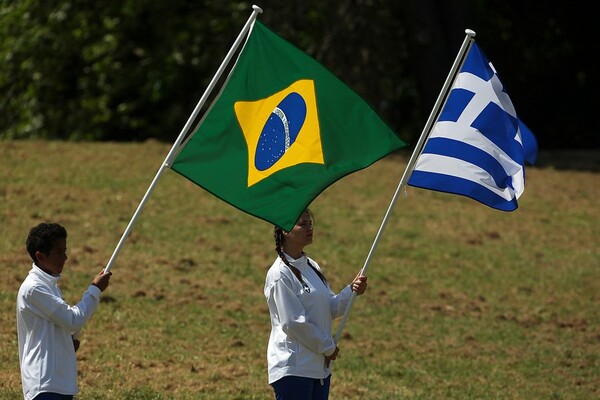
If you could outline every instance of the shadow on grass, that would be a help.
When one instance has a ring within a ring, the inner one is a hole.
[[[600,150],[594,149],[590,150],[541,150],[538,155],[538,159],[534,166],[538,168],[553,168],[559,170],[572,170],[581,171],[600,172]]]

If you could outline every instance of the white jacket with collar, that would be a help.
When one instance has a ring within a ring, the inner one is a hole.
[[[101,291],[97,286],[90,285],[77,305],[71,306],[64,301],[58,283],[60,276],[49,275],[34,264],[28,275],[21,285],[18,294],[16,308],[20,368],[24,398],[28,400],[43,392],[51,392],[68,395],[75,395],[79,390],[77,384],[77,367],[72,335],[77,335],[79,331],[92,315],[98,306]]]
[[[320,271],[320,268],[316,262],[305,255],[296,260],[286,255],[291,264],[299,270],[308,289],[304,288],[289,267],[278,257],[268,271],[265,283],[264,292],[270,312],[271,330],[267,351],[268,371],[268,380],[270,384],[285,376],[298,376],[319,379],[326,378],[331,372],[332,364],[326,369],[324,355],[331,355],[336,347],[332,334],[332,320],[343,315],[352,296],[351,285],[347,286],[336,296],[308,264],[307,260]]]

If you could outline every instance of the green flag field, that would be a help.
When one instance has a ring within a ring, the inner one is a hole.
[[[571,155],[569,163],[541,151],[539,166],[527,166],[525,189],[516,212],[500,212],[468,198],[410,187],[403,187],[369,265],[367,294],[356,299],[339,341],[340,353],[334,365],[330,399],[335,400],[360,399],[457,399],[556,400],[600,398],[600,160],[597,152],[587,164],[581,154]],[[160,178],[113,265],[111,283],[101,297],[101,305],[82,331],[78,357],[80,399],[158,400],[167,399],[274,399],[267,381],[266,348],[271,325],[263,292],[265,273],[276,257],[272,225],[231,206],[170,169]],[[87,143],[34,141],[1,141],[0,156],[0,399],[22,399],[18,355],[15,308],[17,291],[32,265],[24,245],[29,228],[43,221],[59,222],[68,230],[68,258],[59,285],[68,304],[76,303],[95,275],[105,267],[137,207],[170,148],[171,143]],[[317,261],[336,292],[353,279],[364,263],[411,154],[403,149],[343,178],[324,190],[310,206],[315,216],[314,243],[305,249]]]

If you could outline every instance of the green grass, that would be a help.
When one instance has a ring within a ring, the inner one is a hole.
[[[497,212],[470,199],[408,187],[398,200],[369,266],[369,291],[356,300],[342,335],[340,357],[335,364],[331,399],[588,399],[600,397],[600,285],[599,272],[600,173],[547,167],[528,167],[526,189],[517,212]],[[78,358],[81,399],[272,399],[272,389],[267,385],[265,351],[270,325],[262,290],[265,272],[275,257],[271,226],[222,202],[168,169],[162,176],[113,266],[113,278],[99,309],[84,330]],[[95,274],[105,266],[171,145],[151,142],[141,144],[38,142],[0,142],[0,262],[5,272],[0,284],[0,399],[21,399],[15,323],[15,296],[30,266],[23,244],[30,226],[49,219],[67,226],[69,255],[61,283],[66,300],[74,304]],[[306,250],[321,263],[332,286],[339,290],[361,269],[407,162],[407,153],[387,157],[366,170],[350,175],[326,190],[311,206],[316,216],[315,242]]]

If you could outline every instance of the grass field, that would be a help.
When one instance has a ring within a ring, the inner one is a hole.
[[[600,175],[596,153],[586,165],[578,152],[569,163],[555,154],[543,156],[539,166],[527,168],[527,187],[516,212],[499,212],[466,198],[409,187],[401,193],[369,267],[369,291],[356,300],[339,344],[341,352],[334,369],[330,399],[600,399]],[[97,312],[84,330],[78,355],[80,399],[272,399],[272,389],[267,385],[265,351],[270,327],[267,307],[262,291],[265,273],[275,257],[271,226],[228,205],[168,169],[161,178],[112,268],[113,277]],[[21,399],[15,319],[15,295],[31,264],[23,245],[29,228],[41,221],[57,221],[69,230],[69,257],[60,283],[67,302],[76,303],[94,275],[106,265],[130,219],[171,146],[163,143],[74,143],[40,142],[0,142],[0,263],[3,277],[0,281],[0,399]],[[315,241],[306,251],[320,262],[332,286],[339,291],[363,265],[406,164],[408,153],[389,157],[330,186],[311,206],[316,216]]]

